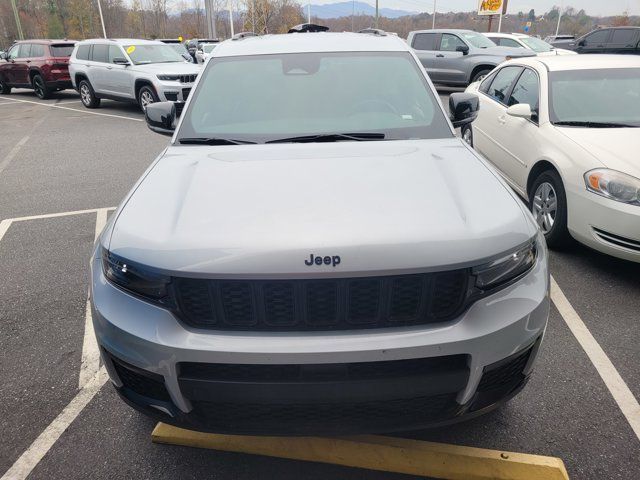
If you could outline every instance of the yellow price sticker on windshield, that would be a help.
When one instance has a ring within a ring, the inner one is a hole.
[[[126,49],[127,54],[131,54],[135,51],[136,47],[132,45],[130,46]]]

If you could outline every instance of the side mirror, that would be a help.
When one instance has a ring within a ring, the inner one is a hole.
[[[6,52],[2,52],[0,55],[0,59],[5,60],[7,60],[8,56]]]
[[[170,136],[175,132],[176,109],[175,102],[157,102],[155,103],[148,104],[145,110],[145,118],[148,128],[153,131],[160,134]]]
[[[531,119],[533,114],[531,108],[529,104],[519,103],[521,104],[516,104],[508,107],[506,111],[507,115],[515,117],[527,119]]]
[[[452,93],[449,98],[449,103],[450,119],[454,127],[457,128],[461,127],[474,121],[477,117],[480,105],[478,96],[474,94],[458,92],[459,93]]]
[[[123,57],[114,57],[112,63],[118,65],[130,65],[130,62],[126,59]]]
[[[580,40],[577,45],[581,47],[584,47],[586,45],[586,41],[584,40]]]
[[[456,47],[456,52],[460,52],[464,54],[462,55],[467,55],[469,52],[469,47],[466,45],[460,45]]]

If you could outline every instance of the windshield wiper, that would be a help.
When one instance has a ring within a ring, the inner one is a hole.
[[[291,137],[271,140],[264,143],[300,143],[323,142],[354,141],[381,140],[385,138],[385,134],[381,133],[335,133],[331,134],[324,134],[301,136]]]
[[[571,126],[591,128],[637,128],[639,125],[633,125],[621,123],[609,122],[578,121],[559,121],[554,123],[554,125],[565,126]]]
[[[241,140],[223,138],[209,137],[195,137],[193,138],[183,138],[179,139],[179,144],[189,144],[212,145],[235,145],[252,144],[256,144],[257,142]]]

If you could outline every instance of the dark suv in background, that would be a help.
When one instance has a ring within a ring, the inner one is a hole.
[[[621,27],[601,28],[588,33],[574,41],[564,45],[562,48],[571,49],[579,53],[595,53],[618,54],[640,54],[640,27],[625,26]]]
[[[62,40],[23,40],[15,43],[0,59],[0,93],[9,94],[12,88],[32,88],[40,99],[47,99],[52,92],[72,88],[67,65],[76,41]]]

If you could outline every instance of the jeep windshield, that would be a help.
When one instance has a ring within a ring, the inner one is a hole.
[[[318,141],[352,141],[451,138],[453,134],[436,97],[412,56],[407,52],[332,52],[222,57],[213,57],[204,72],[188,108],[184,113],[176,140],[194,144],[188,139],[233,139],[239,141],[261,143],[278,141],[282,143],[305,141],[315,137]]]
[[[184,62],[185,60],[172,46],[165,44],[160,45],[128,45],[124,47],[132,62],[136,65],[158,63],[169,63]]]

